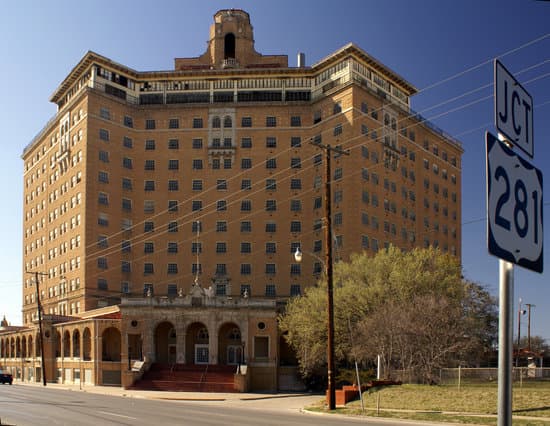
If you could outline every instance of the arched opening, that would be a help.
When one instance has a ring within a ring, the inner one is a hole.
[[[4,358],[5,356],[5,349],[4,339],[0,339],[0,358]]]
[[[176,362],[177,357],[176,346],[176,330],[171,322],[166,321],[161,323],[156,327],[155,334],[155,354],[156,362],[172,364]]]
[[[73,351],[73,357],[75,358],[79,358],[80,356],[80,335],[79,330],[75,330],[73,333],[72,343]]]
[[[279,336],[279,366],[298,366],[298,361],[296,357],[295,351],[291,348],[286,339],[284,335]]]
[[[25,358],[27,357],[27,344],[26,337],[24,336],[22,337],[21,346],[21,355],[24,359]]]
[[[243,342],[240,329],[235,323],[225,323],[220,328],[218,338],[219,363],[223,365],[236,365],[244,363],[243,352]]]
[[[36,357],[40,357],[41,355],[41,338],[40,334],[37,334],[35,340],[36,344],[35,345],[35,355]],[[59,333],[56,334],[59,335]],[[59,339],[56,340],[59,341]],[[60,348],[59,351],[60,353]]]
[[[202,323],[198,322],[190,325],[187,330],[186,337],[186,359],[188,363],[197,364],[208,364],[210,360],[209,355],[209,333],[207,327]]]
[[[63,357],[68,358],[66,357],[70,357],[70,352],[71,354],[70,347],[71,339],[70,334],[68,330],[67,329],[64,333],[63,338]]]
[[[61,335],[59,331],[58,330],[55,334],[55,356],[57,357],[61,357]],[[38,347],[37,350],[38,352]]]
[[[15,357],[18,358],[21,356],[21,342],[19,337],[17,337],[16,342],[16,352]]]
[[[15,339],[12,337],[10,341],[10,358],[14,358],[15,356]]]
[[[121,335],[119,330],[113,327],[110,327],[103,332],[102,337],[102,361],[120,362],[121,358]]]
[[[235,58],[235,44],[236,46],[235,38],[234,34],[230,33],[229,33],[225,35],[224,44],[224,59],[233,58]]]
[[[83,333],[83,357],[84,361],[90,361],[91,359],[91,333],[89,329],[90,328],[85,328],[85,329]]]
[[[28,356],[31,357],[32,357],[34,352],[33,349],[33,337],[31,336],[29,336],[27,346],[28,344]]]
[[[225,116],[224,119],[224,128],[231,128],[232,126],[232,120],[230,116]]]
[[[220,128],[221,126],[221,121],[219,116],[216,116],[212,118],[212,128]]]

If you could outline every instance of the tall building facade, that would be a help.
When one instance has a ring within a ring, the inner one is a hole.
[[[216,12],[206,53],[196,58],[176,58],[173,71],[139,72],[89,51],[56,89],[50,100],[58,105],[58,112],[24,150],[24,246],[23,326],[35,330],[37,317],[37,276],[44,319],[50,326],[50,369],[61,382],[68,377],[56,365],[66,354],[77,360],[87,347],[89,362],[105,362],[88,373],[91,383],[131,383],[133,377],[116,366],[134,358],[175,363],[233,363],[245,357],[250,368],[250,388],[277,388],[279,367],[286,356],[276,325],[277,306],[315,283],[322,272],[324,181],[331,181],[332,229],[336,257],[345,260],[357,252],[373,253],[392,244],[405,249],[432,245],[461,258],[461,144],[410,109],[410,98],[417,90],[403,78],[353,44],[346,45],[310,67],[300,54],[297,67],[289,67],[287,55],[262,55],[255,51],[249,14],[233,9]],[[324,176],[324,154],[318,144],[335,146],[351,155],[333,154],[331,177]],[[17,342],[0,336],[1,361],[17,354]],[[305,253],[303,263],[296,263],[292,255],[298,246]],[[24,341],[39,342],[33,331]]]

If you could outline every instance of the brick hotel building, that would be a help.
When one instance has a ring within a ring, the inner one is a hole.
[[[221,10],[215,13],[206,52],[198,58],[176,58],[173,70],[140,72],[89,51],[55,90],[50,100],[59,106],[56,114],[24,150],[23,326],[0,328],[0,364],[12,370],[18,380],[40,381],[43,366],[49,382],[130,385],[154,363],[202,366],[248,364],[235,379],[236,389],[268,390],[290,388],[294,359],[277,330],[276,316],[284,302],[315,283],[322,272],[323,240],[324,153],[315,143],[327,144],[349,151],[351,155],[334,155],[332,162],[332,230],[337,258],[345,260],[358,251],[373,254],[391,244],[406,249],[431,245],[461,257],[461,144],[410,109],[410,98],[417,90],[403,78],[352,43],[345,46],[309,67],[300,53],[296,67],[289,67],[287,55],[263,55],[255,51],[250,16],[243,10]],[[35,271],[38,275],[43,319],[44,367],[40,355]],[[296,246],[305,253],[302,264],[293,259]]]

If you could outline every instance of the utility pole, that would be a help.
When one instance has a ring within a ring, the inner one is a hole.
[[[41,360],[41,368],[42,372],[43,386],[47,386],[46,375],[46,371],[44,349],[44,339],[42,323],[42,308],[40,296],[39,277],[49,275],[46,273],[37,272],[31,273],[33,272],[27,272],[35,275],[35,279],[37,294],[37,304],[39,327],[40,342]]]
[[[325,145],[312,139],[312,144],[324,150],[325,154],[325,198],[324,202],[325,218],[325,227],[324,231],[325,245],[325,265],[327,276],[327,329],[328,334],[327,339],[327,372],[329,399],[329,410],[335,410],[336,406],[335,369],[334,326],[333,278],[333,266],[331,226],[331,204],[332,200],[331,195],[331,156],[332,152],[349,155],[349,152],[344,151],[337,147],[333,147],[329,144]]]
[[[519,367],[520,349],[520,344],[521,324],[521,315],[523,315],[527,312],[524,310],[522,310],[522,300],[523,299],[519,298],[518,319],[518,323],[517,344],[517,349],[516,364],[516,368]]]
[[[531,335],[530,331],[531,327],[531,309],[532,307],[536,307],[536,305],[528,303],[526,305],[528,308],[528,350],[530,353],[531,349]]]

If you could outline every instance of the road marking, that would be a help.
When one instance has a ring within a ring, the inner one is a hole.
[[[101,411],[98,412],[104,414],[105,414],[113,416],[120,417],[128,419],[137,420],[137,418],[132,417],[118,414],[109,412]]]

